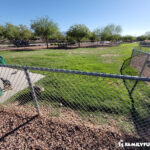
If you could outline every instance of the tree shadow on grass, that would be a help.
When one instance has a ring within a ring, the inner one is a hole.
[[[24,52],[31,51],[35,51],[35,49],[14,49],[10,51],[17,52],[22,52],[20,51]]]
[[[56,106],[57,107],[67,107],[72,109],[76,111],[84,111],[88,113],[89,112],[95,112],[99,111],[100,112],[104,112],[112,114],[123,114],[124,112],[124,110],[123,109],[119,109],[119,110],[115,108],[104,105],[99,103],[99,105],[95,105],[91,106],[91,105],[86,103],[82,103],[82,100],[75,100],[71,101],[68,99],[67,99],[60,95],[53,95],[50,91],[48,95],[48,93],[43,93],[39,95],[36,94],[38,102],[44,102],[48,104],[49,103]],[[35,102],[33,100],[32,94],[29,92],[25,92],[27,93],[20,94],[13,99],[13,101],[17,101],[19,105],[25,105],[31,102]]]
[[[88,113],[99,112],[105,112],[111,114],[123,114],[125,113],[125,109],[124,108],[116,109],[116,107],[113,108],[111,105],[111,107],[108,105],[104,105],[104,101],[103,103],[98,103],[92,106],[90,104],[86,104],[88,103],[81,101],[84,99],[77,99],[72,97],[71,99],[67,98],[66,98],[62,95],[63,96],[55,94],[54,96],[49,90],[49,92],[43,93],[38,95],[36,94],[38,102],[41,103],[41,102],[45,102],[45,104],[49,104],[49,103],[57,107],[67,107],[72,109],[76,111],[83,111]],[[29,91],[21,94],[20,94],[13,99],[13,101],[17,101],[19,105],[25,105],[31,102],[34,102],[33,99],[32,95]],[[103,99],[99,99],[100,102]]]
[[[24,105],[34,100],[33,99],[33,98],[31,93],[29,92],[22,94],[15,98],[14,101],[17,101],[19,105]]]
[[[30,102],[33,102],[34,100],[31,92],[29,91],[27,92],[26,92],[22,94],[20,94],[13,99],[13,101],[17,101],[19,105],[24,105]],[[35,93],[38,101],[42,101],[42,99],[41,94],[37,94]]]
[[[124,112],[124,110],[119,110],[115,108],[107,106],[106,105],[104,106],[103,104],[99,104],[99,106],[95,105],[91,106],[91,105],[86,103],[82,103],[81,104],[82,100],[75,100],[71,101],[68,99],[66,99],[62,96],[55,95],[49,94],[45,93],[47,94],[43,94],[41,98],[40,96],[38,99],[40,101],[47,101],[49,103],[58,103],[58,106],[61,106],[70,108],[76,111],[84,111],[88,113],[89,112],[95,112],[99,111],[100,112],[104,112],[112,114],[123,114]]]

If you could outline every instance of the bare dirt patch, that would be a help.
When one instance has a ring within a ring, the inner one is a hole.
[[[120,55],[116,54],[104,54],[100,56],[104,57],[118,57]]]
[[[102,50],[106,49],[106,47],[100,47],[96,49]]]
[[[93,53],[93,50],[79,50],[77,51],[70,51],[67,53],[72,54],[94,54],[96,52],[94,51]],[[107,48],[105,47],[100,47],[102,48],[96,48],[99,50],[103,50]]]
[[[86,50],[81,50],[83,51],[71,51],[67,52],[70,54],[86,54],[90,53],[90,52]]]
[[[57,149],[83,149],[90,150],[95,149],[93,150],[111,149],[109,150],[119,149],[118,144],[118,140],[119,142],[121,138],[125,141],[140,141],[142,140],[122,133],[119,134],[113,131],[106,128],[105,129],[99,128],[94,128],[84,125],[74,123],[76,122],[71,123],[59,120],[60,119],[46,117],[44,114],[40,116],[36,116],[35,110],[26,108],[22,106],[8,106],[6,107],[0,107],[0,148],[5,150],[18,149],[34,149],[43,150],[50,149],[48,150]]]
[[[15,47],[4,48],[0,48],[0,51],[8,51],[12,50],[17,51],[23,51],[26,50],[26,51],[30,50],[28,51],[33,50],[42,49],[46,49],[46,47],[44,46],[37,46],[33,47],[17,47],[19,48]]]

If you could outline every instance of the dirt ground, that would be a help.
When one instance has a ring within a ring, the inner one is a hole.
[[[22,51],[35,50],[42,49],[46,49],[46,45],[45,47],[44,44],[40,46],[36,46],[24,47],[0,47],[0,51],[8,51],[12,50],[17,51]],[[88,48],[92,47],[90,48],[97,47],[108,47],[117,46],[117,44],[100,44],[96,45],[86,44],[82,44],[81,42],[81,48]],[[78,46],[76,43],[75,45],[71,45],[67,47],[67,49],[71,49],[78,48]],[[55,46],[51,45],[50,44],[49,49],[58,49],[58,46]]]
[[[137,56],[132,58],[131,63],[130,65],[138,71],[140,75],[140,71],[141,72],[144,65],[146,58],[147,60],[147,55],[143,54],[144,55]],[[147,62],[141,75],[143,77],[150,77],[150,57]]]
[[[123,149],[118,147],[118,143],[121,139],[125,141],[136,142],[141,141],[140,139],[121,133],[116,132],[112,129],[106,128],[95,127],[80,123],[70,122],[66,122],[63,120],[53,117],[47,117],[43,112],[41,116],[37,116],[35,111],[32,109],[26,108],[22,106],[16,106],[8,106],[7,107],[1,106],[0,109],[0,149],[9,150],[21,150],[25,149],[26,150],[30,149],[43,150],[70,150],[74,149],[79,150],[108,150],[108,149],[112,150]]]
[[[116,54],[105,54],[100,56],[104,57],[118,57],[120,55]]]
[[[37,46],[33,47],[22,47],[16,48],[18,47],[12,47],[0,48],[0,51],[8,51],[12,50],[17,51],[30,50],[44,49],[47,47],[44,46]]]

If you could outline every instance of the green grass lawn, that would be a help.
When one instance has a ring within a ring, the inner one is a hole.
[[[139,44],[134,43],[132,44],[121,44],[121,45],[117,47],[97,48],[85,48],[66,50],[51,50],[53,49],[45,50],[47,49],[32,51],[10,51],[0,52],[0,56],[1,54],[5,59],[7,64],[24,65],[42,67],[54,68],[61,69],[67,69],[74,70],[87,71],[96,72],[113,73],[120,74],[119,70],[122,64],[125,59],[131,56],[132,49]]]
[[[94,114],[93,119],[100,122],[111,121],[111,117],[118,119],[118,123],[120,118],[120,117],[131,118],[131,110],[133,109],[132,100],[129,96],[127,91],[122,80],[120,79],[114,79],[98,77],[85,76],[68,74],[43,72],[41,71],[35,71],[45,75],[45,78],[39,81],[37,84],[43,86],[45,89],[41,96],[38,97],[40,104],[52,105],[57,108],[59,108],[59,104],[62,103],[63,107],[69,107],[72,109],[82,112],[82,114]],[[78,70],[83,71],[94,72],[107,73],[120,74],[120,69],[124,61],[131,56],[132,50],[134,47],[138,46],[138,43],[134,43],[130,44],[122,44],[116,47],[96,48],[84,48],[68,50],[51,50],[53,49],[45,50],[47,49],[32,51],[10,51],[0,52],[0,53],[5,59],[7,64],[23,65],[61,69]],[[150,115],[149,111],[150,103],[150,89],[145,82],[139,82],[133,94],[134,104],[138,114],[142,119]],[[28,89],[27,89],[15,95],[9,102],[18,101],[22,104],[25,104],[27,99],[28,93]],[[130,67],[126,71],[127,75],[128,74],[136,75],[136,71]],[[132,88],[135,82],[136,81],[127,81],[129,88]],[[121,121],[123,128],[127,128],[123,126],[131,126],[132,122],[131,120],[130,125]],[[104,115],[109,114],[107,118]]]

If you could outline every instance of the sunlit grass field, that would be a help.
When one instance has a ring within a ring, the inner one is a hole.
[[[119,70],[122,64],[125,59],[131,56],[132,49],[138,45],[138,43],[135,43],[131,44],[120,44],[122,45],[115,47],[86,48],[73,49],[65,50],[54,50],[50,49],[48,50],[45,49],[41,50],[25,51],[27,50],[21,51],[8,51],[0,52],[0,56],[1,54],[5,59],[7,64],[24,65],[42,67],[54,68],[61,69],[77,70],[84,71],[96,72],[113,73],[120,74]]]

